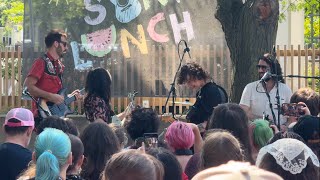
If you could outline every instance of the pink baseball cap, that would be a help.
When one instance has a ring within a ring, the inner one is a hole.
[[[12,108],[7,114],[5,118],[5,122],[4,125],[6,125],[10,127],[14,127],[29,126],[34,126],[34,117],[31,111],[27,109],[23,108]],[[19,122],[13,122],[9,120],[14,119],[21,121]]]

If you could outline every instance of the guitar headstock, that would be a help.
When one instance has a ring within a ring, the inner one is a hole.
[[[133,92],[128,93],[128,97],[130,101],[130,102],[134,102],[136,94],[138,94],[138,92],[134,90]]]

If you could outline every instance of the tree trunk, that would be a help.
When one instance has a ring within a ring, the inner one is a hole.
[[[225,32],[226,41],[230,51],[231,58],[233,65],[233,73],[234,77],[230,99],[232,102],[239,103],[242,92],[247,83],[257,80],[258,76],[256,65],[258,62],[258,58],[264,54],[264,53],[271,52],[275,43],[278,24],[279,12],[279,4],[278,0],[247,0],[244,4],[242,0],[218,0],[218,7],[216,17],[221,23],[223,31]]]

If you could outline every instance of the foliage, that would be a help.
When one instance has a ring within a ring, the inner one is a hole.
[[[4,1],[0,2],[0,26],[4,26],[5,28],[5,33],[7,33],[11,32],[13,27],[16,26],[18,31],[22,29],[24,12],[24,5],[23,0],[2,0]]]
[[[281,2],[280,0],[281,7],[281,11],[279,16],[280,22],[284,21],[286,19],[285,14],[288,11],[293,11],[291,12],[297,11],[304,10],[305,15],[304,28],[305,43],[309,45],[311,44],[311,22],[310,15],[317,14],[319,14],[320,10],[320,1],[318,0],[294,0],[296,1],[288,0],[282,0]],[[314,16],[313,29],[313,36],[316,37],[320,38],[320,16]],[[320,42],[318,39],[318,41],[315,45],[316,47],[320,47]]]
[[[309,78],[308,81],[308,87],[312,88],[312,81],[315,81],[315,89],[313,89],[317,92],[320,92],[320,79],[315,79]],[[308,76],[311,76],[320,77],[320,70],[319,66],[317,69],[315,66],[314,70],[315,68],[314,76],[312,73],[312,68],[310,65],[308,68]]]

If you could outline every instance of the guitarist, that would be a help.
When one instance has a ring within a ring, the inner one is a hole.
[[[56,29],[49,32],[45,38],[45,42],[47,50],[45,54],[41,57],[37,58],[34,62],[25,80],[24,85],[28,90],[31,95],[36,98],[43,98],[47,100],[56,104],[60,104],[64,102],[64,97],[56,93],[63,87],[62,80],[62,75],[64,70],[64,66],[61,61],[61,59],[68,49],[67,35],[61,30]],[[32,111],[34,115],[36,124],[40,122],[42,118],[38,115],[38,108],[36,103],[32,101]],[[80,90],[76,90],[70,95],[75,95],[77,99],[80,98]]]

